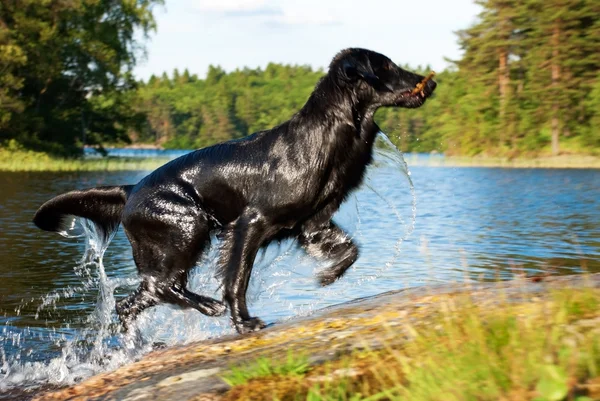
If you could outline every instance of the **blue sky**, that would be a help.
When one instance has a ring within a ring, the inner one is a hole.
[[[474,22],[480,8],[470,0],[235,0],[166,0],[166,5],[155,10],[158,28],[147,43],[148,59],[140,61],[134,72],[138,78],[146,79],[152,74],[160,75],[164,71],[172,72],[174,68],[185,69],[204,77],[210,64],[219,65],[229,72],[237,68],[265,66],[270,62],[293,64],[309,64],[316,68],[325,67],[338,51],[347,47],[364,47],[383,53],[398,63],[414,65],[429,65],[436,71],[448,66],[443,57],[456,58],[461,54],[453,31],[465,28]]]

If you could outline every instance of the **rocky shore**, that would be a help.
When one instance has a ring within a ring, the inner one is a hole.
[[[338,377],[360,377],[366,374],[365,367],[358,363],[352,366],[336,367],[335,362],[352,353],[367,351],[385,357],[385,350],[395,349],[413,341],[419,331],[431,324],[442,311],[459,311],[463,303],[477,306],[478,310],[493,310],[504,304],[518,308],[517,315],[533,305],[548,307],[553,292],[567,288],[600,288],[600,274],[576,276],[519,278],[513,281],[484,284],[460,284],[420,288],[387,293],[320,310],[312,315],[273,325],[259,332],[243,336],[230,336],[178,347],[154,351],[139,361],[111,372],[98,375],[71,387],[38,395],[36,400],[198,400],[236,399],[243,398],[222,378],[235,366],[246,366],[259,357],[282,360],[291,354],[306,355],[310,373],[302,376],[303,382],[312,384],[331,381]],[[600,328],[600,311],[598,316],[581,315],[587,326]],[[248,399],[252,399],[251,388],[245,387],[244,391]],[[326,365],[332,368],[324,370],[317,367]]]

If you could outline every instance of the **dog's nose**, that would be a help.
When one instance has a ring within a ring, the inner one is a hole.
[[[426,83],[426,90],[431,93],[434,91],[437,85],[436,81],[430,80]]]

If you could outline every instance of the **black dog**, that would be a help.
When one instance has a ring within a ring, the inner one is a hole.
[[[71,192],[55,197],[40,207],[33,220],[40,229],[60,232],[73,216],[90,219],[107,238],[122,223],[133,250],[133,254],[142,282],[136,292],[117,304],[117,312],[125,327],[143,310],[163,302],[194,308],[208,316],[222,315],[227,309],[223,302],[187,291],[188,274],[208,245],[211,232],[216,231],[222,239],[218,272],[223,281],[224,299],[229,306],[232,320],[238,332],[243,333],[264,328],[264,322],[250,315],[246,303],[246,291],[257,251],[271,241],[294,236],[309,255],[330,259],[334,263],[318,277],[321,285],[328,285],[343,275],[359,256],[358,248],[332,220],[332,216],[349,193],[360,184],[367,166],[371,162],[374,139],[380,128],[374,123],[374,114],[379,107],[391,106],[413,108],[421,106],[437,85],[430,80],[420,93],[412,94],[413,90],[423,77],[400,68],[385,56],[368,50],[352,48],[342,51],[332,60],[328,73],[318,83],[304,107],[288,121],[272,129],[189,153],[164,165],[134,185],[103,187]]]

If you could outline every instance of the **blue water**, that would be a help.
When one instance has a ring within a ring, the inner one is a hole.
[[[309,313],[318,308],[390,290],[451,282],[502,280],[523,274],[572,274],[584,271],[600,272],[600,170],[464,168],[410,166],[408,172],[397,152],[380,150],[364,184],[341,208],[335,219],[360,243],[361,257],[344,278],[327,288],[318,288],[314,273],[325,266],[308,258],[291,242],[273,245],[259,257],[251,279],[250,294],[250,311],[270,323]],[[178,344],[233,332],[227,318],[207,318],[196,312],[161,306],[143,314],[139,327],[142,343],[118,335],[112,304],[137,286],[137,277],[129,245],[122,231],[117,232],[104,257],[105,271],[95,263],[79,264],[86,245],[85,239],[68,239],[38,230],[30,223],[32,215],[39,205],[56,194],[76,188],[138,182],[147,172],[135,172],[35,173],[0,173],[0,393],[49,383],[59,385],[68,384],[95,373],[113,369],[138,357],[149,350],[153,342]],[[190,290],[220,298],[218,283],[213,277],[216,250],[212,249],[192,273]]]
[[[107,156],[115,157],[138,158],[161,158],[172,159],[183,155],[190,152],[190,150],[174,149],[142,149],[120,148],[112,148],[108,147],[104,149]],[[84,155],[88,158],[99,158],[103,156],[93,148],[84,148]]]

